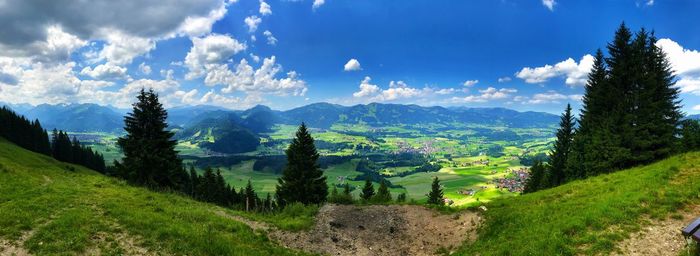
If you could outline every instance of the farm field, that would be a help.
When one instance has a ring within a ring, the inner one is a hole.
[[[337,185],[340,191],[342,184],[349,183],[355,196],[359,196],[359,191],[368,174],[377,188],[382,177],[390,182],[390,190],[395,198],[399,193],[406,193],[408,200],[425,201],[432,179],[437,176],[442,182],[446,198],[453,200],[455,207],[489,201],[495,198],[516,195],[517,189],[498,188],[498,179],[514,179],[513,170],[525,170],[532,159],[547,153],[553,139],[554,128],[520,128],[510,129],[498,126],[456,124],[446,125],[397,125],[378,128],[360,124],[334,124],[329,129],[310,128],[321,157],[329,159],[326,164],[322,164],[329,186]],[[273,194],[284,164],[284,151],[296,131],[297,126],[277,124],[269,132],[261,135],[261,145],[254,151],[236,154],[223,154],[199,147],[197,143],[185,140],[179,141],[176,148],[185,159],[186,164],[194,165],[200,173],[206,167],[218,168],[228,183],[240,189],[250,180],[256,191],[263,197],[268,193]],[[118,135],[106,133],[71,133],[90,144],[94,149],[104,154],[108,164],[121,157],[116,142]],[[213,136],[207,140],[216,140]]]

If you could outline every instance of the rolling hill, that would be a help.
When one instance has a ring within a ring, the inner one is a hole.
[[[116,112],[110,108],[94,104],[62,104],[56,105],[42,104],[20,113],[32,120],[39,119],[44,127],[48,129],[57,129],[75,132],[116,132],[122,129],[123,123],[123,115]]]
[[[226,209],[188,199],[174,194],[153,192],[142,188],[133,187],[120,180],[103,176],[85,168],[60,162],[48,157],[27,151],[0,138],[0,255],[30,253],[36,255],[146,255],[167,254],[190,255],[295,255],[302,254],[281,247],[271,242],[263,235],[254,231],[246,225],[215,213],[235,214]]]
[[[268,239],[264,233],[259,233],[250,228],[256,222],[232,219],[237,213],[223,208],[190,200],[174,194],[154,192],[130,186],[122,181],[104,176],[81,167],[67,164],[20,148],[0,138],[0,231],[0,253],[11,254],[33,253],[38,255],[79,254],[141,255],[154,253],[200,255],[284,255],[301,253],[286,249]],[[564,255],[626,253],[617,248],[639,230],[651,230],[669,219],[676,219],[683,224],[689,216],[696,216],[700,200],[700,152],[679,155],[651,164],[569,183],[558,187],[516,197],[501,198],[485,204],[477,239],[467,241],[454,253],[458,255]],[[260,216],[248,216],[255,219],[265,219]],[[674,227],[669,232],[678,232]]]

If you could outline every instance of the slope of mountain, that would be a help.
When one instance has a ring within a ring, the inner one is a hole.
[[[620,242],[636,231],[657,229],[654,224],[671,216],[676,220],[686,215],[697,218],[697,208],[700,204],[700,167],[700,151],[671,157],[653,164],[625,170],[568,183],[558,187],[516,197],[509,197],[497,199],[484,206],[488,209],[484,213],[485,221],[476,241],[461,248],[457,255],[473,255],[476,251],[481,255],[607,255],[612,253]],[[680,235],[680,226],[671,228],[672,235]],[[661,247],[672,241],[664,241],[659,244],[649,244],[649,246]],[[672,255],[679,255],[671,250],[662,252]],[[645,248],[633,248],[639,252],[645,252]],[[684,246],[683,240],[679,238],[680,248]]]
[[[120,130],[123,125],[123,116],[110,108],[94,104],[61,104],[57,105],[41,104],[22,113],[29,119],[39,119],[43,126],[48,129],[57,129],[75,132],[97,131],[104,132],[115,132]]]
[[[260,143],[259,137],[241,124],[243,121],[236,113],[228,112],[217,116],[204,119],[186,127],[181,131],[176,134],[176,138],[180,140],[185,140],[216,152],[225,153],[238,153],[247,152],[255,150]]]
[[[186,106],[176,107],[168,109],[168,118],[167,123],[172,127],[184,127],[188,125],[206,118],[216,116],[216,113],[230,112],[231,111],[224,108],[214,106],[204,105],[198,105],[196,106]]]
[[[104,176],[82,167],[59,162],[51,158],[25,150],[0,138],[0,211],[0,255],[184,255],[295,255],[304,254],[280,247],[242,223],[231,219],[236,213],[227,209],[191,200],[173,193],[157,193],[147,189],[129,186],[125,182]],[[75,170],[69,172],[69,166]]]

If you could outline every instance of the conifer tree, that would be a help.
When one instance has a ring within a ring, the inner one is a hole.
[[[251,180],[248,180],[248,182],[243,193],[243,202],[242,202],[246,210],[247,211],[252,210],[257,208],[257,203],[259,199],[258,198],[252,186]]]
[[[553,148],[549,156],[549,186],[557,186],[563,183],[566,178],[566,170],[568,158],[572,148],[574,132],[574,117],[572,116],[570,104],[567,104],[565,111],[561,116],[560,127],[557,132],[556,136],[557,138]]]
[[[376,202],[388,202],[392,200],[391,195],[384,179],[380,180],[380,185],[377,191],[377,193],[374,197]]]
[[[132,112],[125,117],[125,126],[126,136],[119,138],[117,143],[124,155],[119,167],[123,169],[122,173],[126,175],[126,179],[132,182],[150,187],[172,188],[177,189],[181,184],[182,178],[187,176],[182,167],[182,163],[175,150],[176,141],[172,139],[174,134],[167,129],[167,113],[158,99],[158,95],[151,89],[146,92],[143,88],[137,97],[138,101],[133,104]]]
[[[323,202],[327,199],[328,193],[328,187],[326,183],[326,179],[318,163],[319,155],[314,144],[314,140],[308,131],[306,125],[302,122],[294,138],[286,151],[287,160],[287,164],[284,169],[282,175],[278,180],[277,191],[276,193],[279,199],[278,203],[287,204],[294,202],[300,202],[304,204],[318,204]]]
[[[361,194],[361,198],[365,200],[365,201],[369,201],[375,194],[375,191],[371,180],[369,176],[367,176],[364,186],[362,189]]]
[[[427,203],[429,204],[440,205],[444,205],[443,191],[440,184],[439,177],[435,176],[432,183],[431,188],[431,190],[428,195],[428,199]]]
[[[545,175],[546,169],[542,162],[538,158],[533,164],[530,170],[529,176],[525,184],[523,191],[523,193],[531,193],[547,187],[550,185],[542,183],[547,180]]]
[[[406,200],[406,194],[407,193],[404,192],[400,193],[397,197],[396,201],[402,203],[400,202],[405,202]]]

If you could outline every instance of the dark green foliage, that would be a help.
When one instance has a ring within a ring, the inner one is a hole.
[[[167,188],[180,190],[184,179],[189,177],[182,167],[182,162],[175,150],[176,141],[172,139],[173,133],[168,130],[166,122],[167,113],[158,99],[158,95],[151,89],[146,92],[143,88],[137,97],[138,101],[133,104],[133,110],[125,118],[125,130],[127,134],[123,137],[119,138],[117,143],[124,155],[123,160],[117,165],[121,176],[131,182],[153,188]]]
[[[553,148],[549,155],[549,172],[547,184],[540,183],[539,185],[543,188],[553,186],[557,186],[563,183],[566,178],[566,170],[568,158],[572,148],[574,132],[574,117],[572,116],[570,104],[567,104],[566,111],[561,115],[560,127],[557,132],[556,136],[557,138]]]
[[[342,204],[351,204],[354,202],[353,198],[351,194],[350,185],[346,183],[341,187],[343,187],[343,191],[338,193],[337,186],[334,185],[328,200],[329,203]]]
[[[37,120],[31,122],[22,116],[18,115],[6,107],[0,109],[0,136],[26,149],[39,153],[52,156],[57,160],[81,165],[90,168],[99,172],[104,173],[106,169],[103,156],[89,148],[81,145],[79,141],[74,137],[72,142],[66,132],[54,130],[51,142],[46,131],[42,127],[39,121]]]
[[[700,123],[696,120],[687,119],[681,122],[680,134],[682,139],[681,142],[681,147],[683,151],[693,151],[700,150]]]
[[[524,188],[523,193],[531,193],[544,188],[550,187],[549,181],[551,181],[546,174],[546,167],[540,160],[536,160],[530,169],[530,173]]]
[[[444,204],[443,191],[440,184],[439,178],[436,175],[433,180],[431,187],[431,190],[428,195],[428,199],[427,203],[430,204],[438,205],[442,205]]]
[[[46,155],[52,155],[47,132],[42,127],[38,120],[30,121],[23,116],[17,114],[7,107],[3,106],[0,110],[0,136],[3,137],[19,146],[34,152],[40,153]]]
[[[400,203],[403,202],[407,201],[406,200],[406,193],[400,193],[397,197],[396,201]]]
[[[305,204],[319,204],[323,202],[327,199],[328,191],[328,187],[326,183],[326,179],[318,163],[319,155],[315,147],[313,138],[309,134],[305,124],[302,122],[294,138],[286,151],[287,159],[287,164],[278,182],[276,195],[281,199],[279,203],[286,204],[294,202],[299,202]]]
[[[375,194],[375,191],[372,182],[368,177],[365,181],[365,183],[362,189],[361,198],[366,201],[370,200]]]
[[[377,191],[377,193],[372,199],[376,202],[383,203],[391,201],[392,199],[391,195],[386,184],[385,180],[380,180],[380,185]]]
[[[664,158],[677,151],[674,147],[678,144],[677,131],[682,115],[680,111],[679,91],[674,85],[674,78],[669,63],[662,50],[655,45],[656,39],[653,33],[649,33],[643,29],[634,35],[623,23],[616,32],[614,40],[607,47],[610,56],[606,59],[600,49],[596,54],[593,68],[588,78],[578,127],[574,136],[564,173],[567,181],[614,171],[632,166],[649,163]],[[559,174],[558,167],[551,174]],[[558,159],[556,165],[561,165]]]

